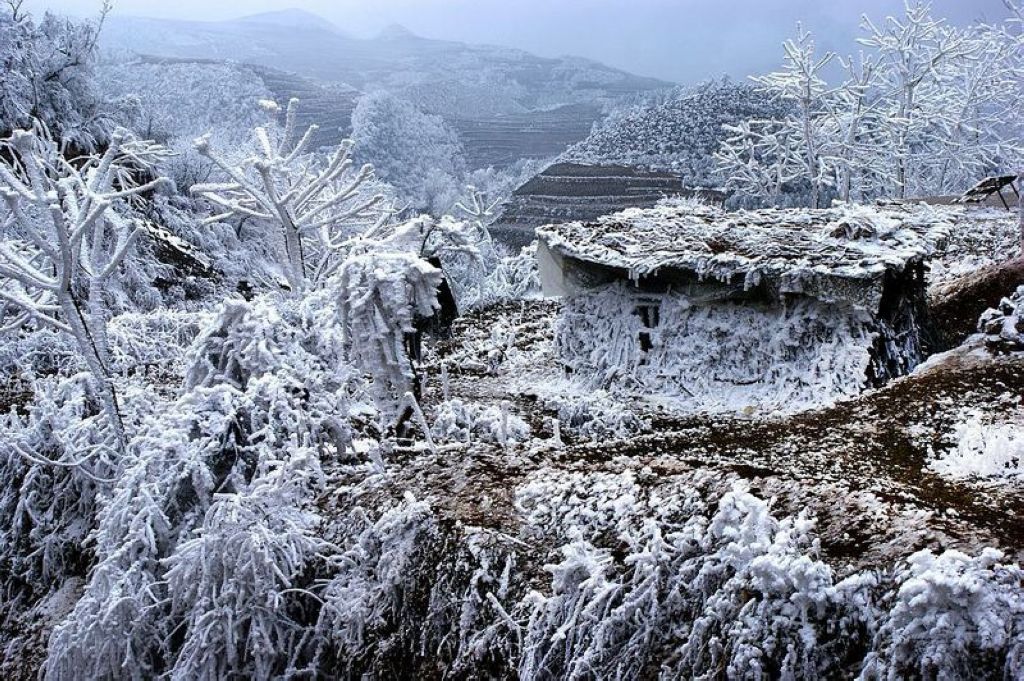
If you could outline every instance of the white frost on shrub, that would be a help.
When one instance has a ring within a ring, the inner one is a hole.
[[[580,394],[564,394],[553,396],[546,400],[546,406],[557,409],[559,422],[562,429],[584,439],[596,441],[615,439],[625,440],[650,430],[651,426],[650,422],[609,395],[606,391],[598,390]]]
[[[975,558],[951,549],[938,556],[929,551],[915,552],[897,572],[899,586],[890,609],[875,638],[874,651],[868,656],[861,675],[863,679],[927,678],[944,679],[976,678],[984,672],[980,664],[1005,659],[1005,669],[989,668],[993,672],[1002,672],[1005,678],[1018,678],[1024,667],[1024,573],[1017,565],[1003,563],[1004,556],[999,550],[988,548]]]
[[[527,440],[530,436],[530,426],[519,417],[509,411],[507,406],[491,406],[455,399],[443,402],[438,406],[432,429],[433,438],[439,442],[453,442],[468,443],[476,441],[503,445]]]
[[[984,422],[980,413],[975,412],[957,425],[953,435],[955,446],[941,453],[929,463],[929,468],[939,474],[954,479],[963,479],[972,477],[991,478],[1024,478],[1024,421],[992,424]]]

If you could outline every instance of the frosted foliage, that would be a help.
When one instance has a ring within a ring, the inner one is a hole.
[[[352,256],[343,263],[331,288],[338,297],[336,302],[338,321],[344,330],[347,356],[361,370],[372,377],[377,403],[386,409],[412,389],[413,368],[405,346],[405,335],[415,331],[414,323],[417,317],[430,317],[437,306],[437,289],[443,279],[440,271],[413,253],[385,253]]]
[[[1003,563],[1003,553],[990,547],[974,558],[954,550],[937,556],[926,551],[915,554],[898,571],[899,586],[889,615],[876,634],[875,649],[866,662],[861,679],[891,679],[915,677],[953,680],[974,677],[982,664],[1013,679],[1024,669],[1024,596],[1020,587],[1024,574],[1018,566]],[[1005,660],[1005,669],[999,669],[999,660]]]
[[[805,299],[782,306],[725,303],[691,304],[683,294],[660,297],[660,324],[654,329],[646,328],[636,310],[641,299],[624,284],[614,285],[596,294],[569,298],[557,325],[556,343],[561,360],[582,384],[609,390],[664,394],[675,398],[690,409],[718,411],[749,408],[790,411],[814,407],[842,397],[857,395],[865,383],[873,336],[866,314]],[[653,347],[644,353],[639,340],[641,332],[649,333]]]
[[[285,670],[285,663],[267,651],[267,639],[287,650],[292,627],[276,608],[308,597],[289,592],[291,578],[305,571],[305,563],[320,546],[306,532],[315,522],[304,507],[320,480],[318,457],[340,454],[351,444],[350,400],[361,384],[338,358],[309,351],[327,346],[298,306],[271,307],[263,300],[253,304],[229,303],[190,350],[185,391],[172,406],[156,411],[140,425],[129,449],[125,472],[117,478],[99,515],[94,540],[97,562],[81,599],[51,639],[47,670],[51,677],[117,676],[126,668],[141,679],[166,666],[179,678],[216,678],[229,658],[234,668]],[[177,627],[179,635],[172,644],[168,636]],[[239,573],[248,577],[232,582]]]
[[[460,194],[459,180],[466,170],[462,146],[456,133],[442,117],[421,112],[414,104],[379,90],[362,97],[351,115],[355,157],[374,166],[382,179],[395,187],[401,200],[415,211],[427,211],[436,214],[449,208]]]
[[[536,243],[523,248],[519,253],[496,258],[491,269],[475,280],[467,276],[468,281],[459,281],[459,285],[456,289],[460,310],[465,311],[505,302],[540,297],[541,286],[536,257]]]
[[[0,474],[6,482],[0,494],[0,561],[11,576],[33,585],[64,577],[79,559],[97,511],[104,483],[119,465],[113,450],[101,447],[103,426],[81,380],[39,379],[33,385],[34,399],[24,416],[13,412],[0,416]]]
[[[530,435],[530,427],[521,418],[511,413],[507,405],[489,406],[453,399],[443,403],[437,408],[432,427],[432,434],[436,442],[458,442],[467,443],[476,441],[503,444],[526,441]]]
[[[954,447],[940,453],[930,462],[929,467],[941,475],[956,479],[975,477],[990,478],[1024,478],[1024,421],[1004,423],[986,423],[980,413],[973,413],[957,426],[953,434]]]
[[[615,110],[603,121],[599,122],[585,140],[570,147],[558,160],[600,165],[617,164],[675,172],[681,176],[683,185],[691,187],[712,187],[720,184],[715,172],[713,156],[726,135],[722,127],[751,118],[769,118],[782,115],[790,107],[748,84],[711,81],[692,88],[679,88],[663,95],[653,95],[638,103]]]
[[[620,439],[627,439],[650,430],[651,423],[615,399],[606,392],[598,390],[584,394],[553,398],[550,406],[557,408],[559,422],[565,431],[589,440]]]
[[[126,277],[127,258],[144,227],[130,212],[131,202],[167,184],[160,176],[147,182],[157,164],[167,155],[164,149],[149,142],[137,140],[125,130],[115,131],[104,154],[85,156],[78,165],[72,165],[63,156],[44,125],[37,123],[31,131],[19,129],[1,143],[12,164],[0,163],[0,193],[8,210],[0,219],[0,322],[5,330],[46,326],[70,334],[78,345],[81,358],[90,371],[117,449],[123,450],[127,444],[121,410],[111,377],[107,324],[109,312],[106,299],[110,289]]]
[[[12,12],[8,2],[0,10],[0,61],[4,66],[4,73],[0,83],[0,136],[15,129],[31,127],[37,119],[51,128],[61,145],[73,149],[91,151],[107,142],[112,131],[112,115],[117,107],[103,101],[95,90],[92,76],[96,53],[96,42],[103,21],[75,21],[48,12],[37,22],[23,8],[18,12]]]
[[[113,370],[123,372],[133,369],[165,366],[169,364],[179,365],[183,362],[186,351],[199,334],[214,319],[210,312],[186,312],[162,310],[149,314],[125,313],[111,319],[108,331],[110,342],[111,363]]]
[[[778,521],[769,514],[767,504],[739,488],[723,496],[713,517],[693,516],[666,529],[651,519],[620,534],[628,549],[625,561],[614,561],[610,552],[579,539],[563,546],[561,561],[547,567],[552,576],[551,595],[533,594],[519,671],[521,678],[632,678],[656,676],[667,678],[711,678],[712,669],[734,676],[805,678],[825,674],[844,653],[845,636],[857,635],[862,624],[858,607],[847,597],[851,584],[835,584],[830,567],[814,557],[816,550],[809,522],[801,518]]]
[[[97,85],[108,97],[136,97],[139,107],[132,117],[133,127],[149,137],[163,140],[177,155],[168,163],[167,173],[184,192],[193,184],[210,181],[216,172],[213,164],[199,155],[192,144],[193,139],[210,131],[222,148],[238,147],[242,154],[250,131],[264,120],[257,101],[271,96],[263,82],[252,70],[239,65],[222,63],[172,62],[148,62],[141,59],[122,63],[102,62],[97,70]]]
[[[236,165],[214,147],[212,137],[208,134],[195,140],[196,151],[212,162],[225,177],[225,181],[193,185],[190,191],[206,200],[217,211],[206,222],[252,219],[268,227],[268,236],[277,240],[278,262],[292,292],[298,295],[311,284],[320,284],[334,271],[348,241],[384,217],[377,208],[384,198],[381,194],[369,195],[374,173],[372,166],[364,165],[356,171],[350,158],[352,142],[346,139],[325,158],[309,153],[308,147],[319,126],[311,126],[301,135],[296,127],[299,100],[291,99],[284,115],[283,127],[259,126],[253,130],[253,154]],[[279,111],[278,104],[269,100],[261,104],[274,117]]]
[[[787,115],[754,116],[739,124],[726,126],[729,135],[716,155],[725,186],[777,204],[783,195],[810,186],[809,203],[818,204],[826,187],[843,200],[866,200],[885,196],[901,198],[961,193],[985,176],[1017,168],[1023,155],[1019,107],[1024,100],[1022,42],[1017,5],[1006,1],[1011,17],[1001,23],[956,26],[932,15],[930,3],[907,3],[903,13],[877,22],[866,16],[862,17],[859,59],[834,59],[834,53],[816,53],[813,37],[798,26],[798,38],[784,42],[784,69],[758,78],[761,95],[792,104]]]
[[[603,473],[588,474],[580,473],[567,473],[543,470],[532,480],[516,489],[516,505],[530,527],[539,532],[549,533],[561,538],[580,536],[594,537],[608,532],[619,533],[636,520],[636,516],[643,511],[644,494],[632,471],[621,474]]]
[[[337,659],[344,665],[353,665],[366,653],[373,638],[388,637],[387,624],[401,616],[403,586],[408,586],[425,549],[437,536],[438,532],[429,504],[407,497],[406,502],[385,511],[375,523],[360,513],[350,521],[353,530],[349,544],[342,553],[334,558],[338,571],[321,593],[324,603],[316,629],[322,641],[317,657]],[[382,640],[375,648],[387,650],[388,646]]]
[[[304,509],[306,496],[318,483],[321,473],[314,452],[299,450],[255,479],[244,494],[222,494],[215,497],[194,537],[181,543],[165,562],[172,617],[182,617],[186,634],[169,677],[175,679],[220,679],[237,673],[254,678],[267,678],[288,671],[288,654],[304,634],[306,625],[290,615],[302,613],[303,599],[311,606],[313,596],[293,588],[321,551],[329,547],[313,533],[320,518]]]

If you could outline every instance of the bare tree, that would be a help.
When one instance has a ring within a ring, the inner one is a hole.
[[[365,165],[353,173],[350,155],[353,142],[345,140],[324,164],[316,156],[305,153],[318,127],[312,125],[300,139],[294,134],[298,99],[292,99],[288,104],[283,132],[276,141],[267,127],[257,127],[254,131],[258,152],[238,166],[232,166],[214,151],[208,135],[196,140],[197,151],[211,160],[228,178],[228,182],[193,186],[192,191],[213,203],[221,211],[206,222],[216,222],[231,218],[251,218],[275,227],[281,239],[281,265],[291,290],[298,296],[308,285],[306,239],[312,239],[319,252],[320,262],[313,266],[314,273],[326,269],[323,261],[342,248],[351,231],[347,229],[353,221],[365,225],[380,217],[374,208],[384,200],[382,195],[365,196],[365,190],[374,176],[373,166]],[[276,113],[277,104],[266,102],[266,109]]]
[[[117,396],[111,378],[104,293],[111,279],[119,276],[120,267],[143,228],[140,222],[125,215],[124,202],[168,182],[164,178],[138,183],[135,176],[150,169],[164,154],[162,147],[132,139],[125,131],[116,131],[106,152],[70,162],[64,158],[44,127],[39,123],[33,131],[17,131],[1,143],[14,166],[0,165],[0,193],[8,209],[0,231],[0,308],[8,330],[29,323],[71,333],[94,380],[119,449],[127,444]]]

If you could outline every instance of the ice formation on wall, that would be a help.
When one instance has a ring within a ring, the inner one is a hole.
[[[841,397],[856,395],[864,386],[874,337],[871,320],[865,313],[804,299],[783,307],[733,303],[693,304],[679,294],[660,298],[660,322],[656,328],[647,328],[636,311],[637,295],[627,283],[610,286],[594,294],[568,298],[556,328],[556,344],[562,361],[585,385],[612,390],[659,394],[676,398],[689,409],[718,411],[750,408],[791,411],[816,406]],[[645,351],[637,340],[642,333],[650,337],[650,348]]]

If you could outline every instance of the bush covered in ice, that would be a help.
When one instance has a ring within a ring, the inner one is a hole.
[[[941,475],[956,479],[975,477],[988,478],[1024,478],[1024,421],[1001,423],[988,423],[976,412],[967,416],[956,428],[953,434],[953,447],[941,452],[930,462],[929,467]]]
[[[597,441],[609,439],[627,439],[650,430],[650,422],[604,391],[599,390],[587,393],[569,394],[547,399],[548,406],[557,409],[559,422],[562,430],[580,438]]]
[[[436,442],[459,442],[466,443],[477,441],[503,445],[527,440],[530,436],[530,429],[527,423],[510,411],[509,405],[505,404],[495,406],[463,401],[457,398],[443,402],[438,406],[433,420],[432,434]]]

